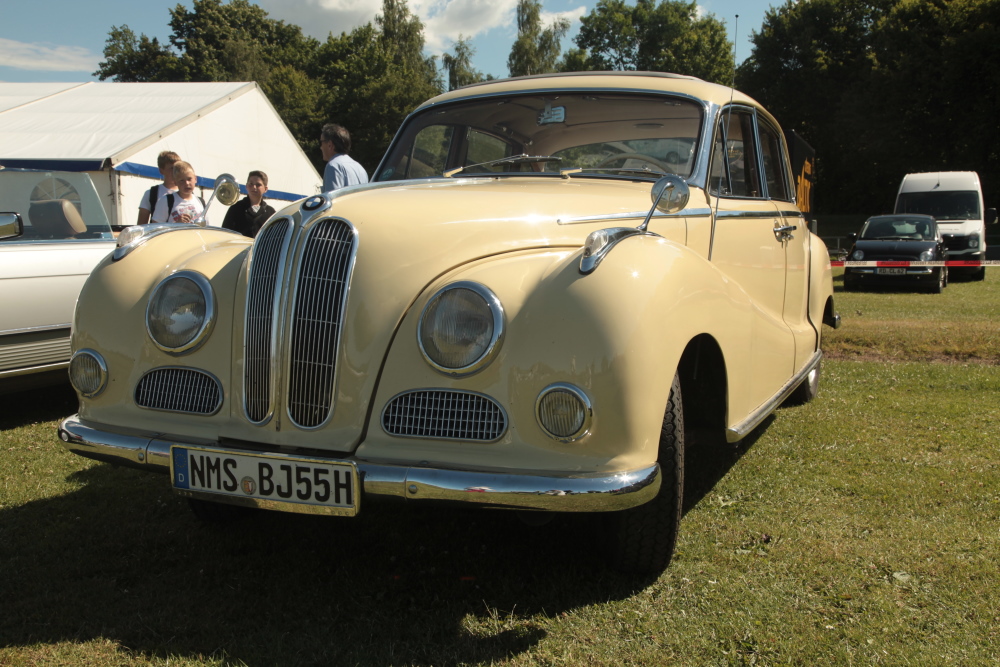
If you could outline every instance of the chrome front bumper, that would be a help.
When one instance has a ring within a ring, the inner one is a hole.
[[[361,482],[363,499],[392,498],[410,500],[430,500],[469,503],[497,508],[565,512],[594,512],[623,510],[646,503],[655,497],[662,482],[658,464],[639,470],[583,475],[543,475],[465,471],[436,468],[378,464],[350,458],[338,459],[329,460],[349,460],[356,464]],[[163,473],[170,473],[170,450],[173,445],[230,449],[235,453],[258,454],[262,453],[222,447],[213,442],[187,442],[105,430],[83,422],[75,415],[63,420],[57,432],[67,449],[85,457]]]

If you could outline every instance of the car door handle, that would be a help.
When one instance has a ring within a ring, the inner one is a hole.
[[[781,225],[777,221],[773,230],[775,236],[778,241],[785,241],[794,238],[791,232],[795,231],[798,227],[795,225]]]

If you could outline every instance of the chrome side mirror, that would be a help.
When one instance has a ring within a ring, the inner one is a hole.
[[[666,174],[655,182],[651,190],[651,200],[658,211],[668,214],[677,213],[685,208],[690,198],[690,191],[686,181],[674,174]]]
[[[239,198],[240,193],[239,186],[235,179],[231,174],[223,173],[216,178],[212,195],[204,210],[195,223],[204,226],[208,211],[212,203],[217,199],[226,206],[230,206],[236,202]]]
[[[0,214],[0,240],[15,238],[20,237],[23,233],[23,222],[21,217],[18,213],[12,212],[4,212]]]

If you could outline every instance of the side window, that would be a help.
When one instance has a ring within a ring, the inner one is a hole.
[[[761,150],[763,161],[763,169],[768,195],[772,199],[784,201],[791,201],[790,190],[787,176],[789,172],[784,160],[784,154],[780,136],[777,131],[767,124],[759,123]]]
[[[495,136],[471,129],[468,132],[468,149],[464,165],[478,164],[511,156],[511,149],[509,144]]]
[[[448,157],[452,147],[454,132],[454,127],[449,125],[431,125],[420,130],[407,154],[403,155],[395,165],[383,170],[379,180],[399,180],[430,177],[439,175],[445,170]]]
[[[722,112],[713,152],[711,184],[712,193],[725,196],[757,198],[762,196],[753,126],[753,114],[748,110],[735,110]]]

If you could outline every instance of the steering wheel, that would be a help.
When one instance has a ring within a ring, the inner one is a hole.
[[[665,173],[671,174],[675,172],[665,164],[647,155],[636,153],[620,153],[608,157],[597,164],[595,168],[602,168],[616,161],[621,160],[635,159],[649,164],[654,166]]]

